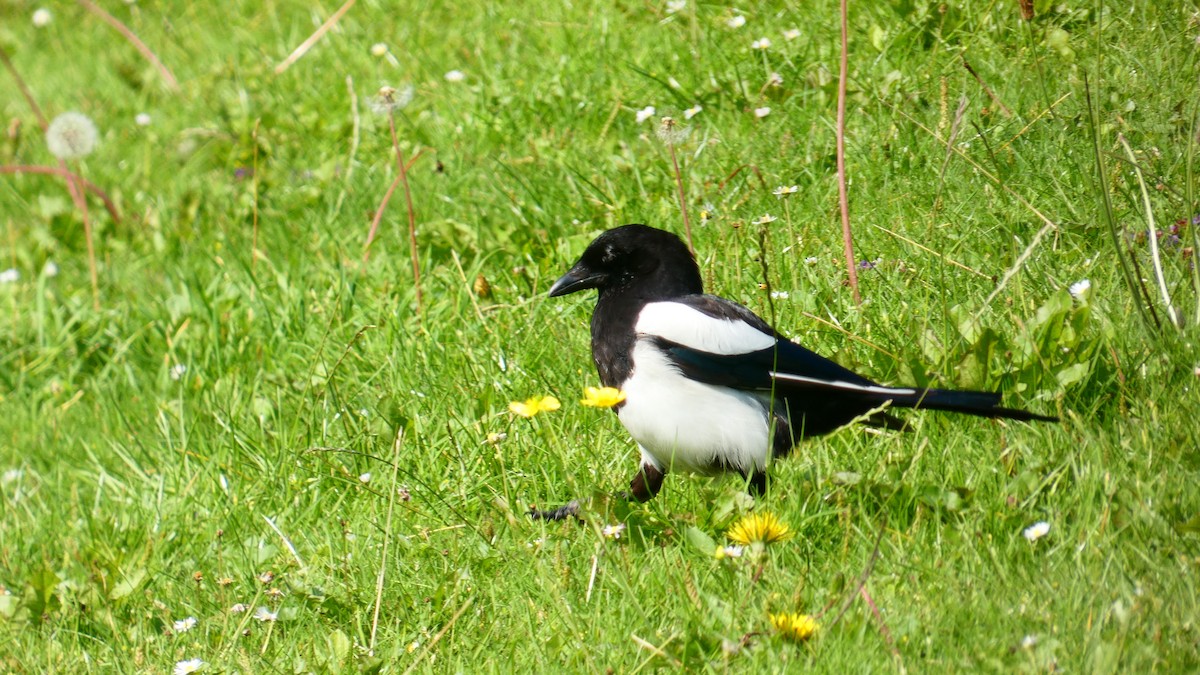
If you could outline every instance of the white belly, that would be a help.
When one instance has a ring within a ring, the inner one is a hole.
[[[707,385],[686,378],[655,347],[640,339],[633,350],[634,371],[623,387],[626,399],[618,418],[643,449],[643,460],[656,464],[658,469],[707,474],[721,473],[721,466],[744,471],[765,469],[769,454],[770,436],[765,397],[729,388]]]

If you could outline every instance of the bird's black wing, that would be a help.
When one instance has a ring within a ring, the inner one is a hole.
[[[672,300],[668,303],[653,303],[644,310],[652,312],[666,305],[679,305],[695,312],[674,312],[669,329],[654,330],[660,322],[639,322],[639,326],[652,329],[640,333],[640,337],[651,337],[687,377],[705,383],[749,390],[770,390],[773,385],[774,374],[786,374],[800,377],[788,385],[798,388],[821,388],[837,383],[862,386],[875,385],[871,381],[785,338],[750,310],[734,302],[710,295],[690,295]]]

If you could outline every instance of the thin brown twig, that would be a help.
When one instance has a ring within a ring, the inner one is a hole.
[[[69,180],[70,192],[76,206],[80,211],[83,223],[88,256],[90,282],[92,287],[93,307],[95,311],[100,311],[100,300],[98,282],[98,275],[93,234],[87,202],[84,196],[84,187],[78,183],[79,177],[76,171],[74,177]]]
[[[254,145],[253,154],[253,160],[252,191],[253,195],[251,269],[252,275],[255,268],[258,255],[259,217],[259,168],[258,164],[259,150],[258,135],[261,118],[255,120],[255,125],[252,135],[252,141]]]
[[[1012,117],[1013,113],[984,82],[967,60],[963,56],[962,62],[965,69],[969,72],[984,91],[1006,117]]]
[[[34,98],[26,83],[14,66],[5,50],[0,45],[0,59],[13,78],[26,101],[28,105],[34,113],[43,132],[47,130],[48,126],[48,122],[41,109]]]
[[[365,266],[369,259],[369,253],[383,215],[390,198],[402,179],[402,175],[397,175],[390,185],[375,212],[368,234],[367,241],[364,248],[363,260],[364,272]]]
[[[315,43],[338,22],[343,15],[355,4],[357,0],[348,0],[333,14],[311,35],[282,62],[276,66],[274,70],[275,74],[280,74],[287,70],[292,64],[304,56]]]
[[[836,144],[838,189],[844,249],[849,284],[856,304],[861,304],[862,300],[859,289],[849,212],[845,159],[845,125],[848,72],[848,0],[840,0],[841,49],[837,109],[837,125]]]
[[[395,126],[395,117],[394,112],[389,112],[389,125],[393,146],[400,171],[400,176],[405,192],[411,258],[414,276],[414,281],[418,314],[422,311],[423,304],[419,260],[416,235],[415,216],[409,183],[407,176],[407,168],[403,159],[403,154],[398,141]]]
[[[115,223],[119,224],[122,220],[113,202],[103,190],[91,182],[66,168],[35,165],[5,165],[0,167],[0,174],[17,174],[26,173],[58,176],[66,179],[69,185],[74,181],[78,182],[85,189],[101,200]]]
[[[679,200],[687,238],[689,250],[694,254],[695,251],[684,191],[682,177],[677,159],[675,147],[674,143],[667,142],[674,168]]]
[[[139,39],[125,24],[89,0],[77,0],[78,3],[110,25],[131,43],[160,73],[166,81],[169,88],[174,91],[179,90],[179,83],[171,71],[144,42]]]
[[[881,542],[887,527],[886,515],[885,520],[881,523],[879,532],[874,543],[873,549],[867,563],[856,584],[855,590],[848,595],[837,615],[830,625],[837,625],[867,582],[878,560],[881,550]]]
[[[897,660],[901,660],[901,655],[895,644],[894,640],[884,618],[867,590],[865,583],[860,589],[859,595],[867,604],[879,625],[880,631],[893,655]]]

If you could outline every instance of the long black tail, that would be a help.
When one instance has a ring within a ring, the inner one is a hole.
[[[881,403],[889,398],[894,406],[918,409],[941,410],[961,413],[990,418],[1003,418],[1024,421],[1040,421],[1055,422],[1059,419],[1055,416],[1044,415],[1024,410],[1002,407],[1000,393],[957,390],[929,389],[918,390],[906,389],[893,389],[893,395],[889,397],[881,392],[877,394]]]

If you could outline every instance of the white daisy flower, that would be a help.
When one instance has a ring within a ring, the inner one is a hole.
[[[738,14],[727,19],[726,24],[729,28],[736,29],[746,25],[746,18],[742,15]]]
[[[232,614],[238,614],[243,613],[249,609],[248,605],[241,603],[237,603],[230,607],[229,612]]]
[[[626,528],[626,524],[605,525],[602,529],[602,533],[606,538],[619,539],[621,535]]]
[[[176,364],[169,371],[171,379],[177,381],[183,377],[187,370],[187,366],[184,364]]]
[[[372,476],[370,472],[366,472],[359,475],[358,478],[359,481],[364,484],[368,484],[371,480]]]
[[[783,31],[783,36],[786,40],[790,41],[799,38],[801,34],[800,30],[796,28],[792,28]]]
[[[765,50],[769,49],[771,45],[771,41],[767,37],[763,37],[759,39],[754,41],[753,40],[751,47],[756,50]]]
[[[763,118],[767,116],[771,113],[771,107],[765,107],[754,108],[754,115],[758,118]]]
[[[798,185],[793,185],[791,186],[778,186],[773,192],[774,195],[778,197],[783,197],[788,195],[798,193]]]
[[[762,225],[768,224],[778,219],[770,214],[764,214],[764,215],[752,222],[755,224]]]
[[[1039,521],[1024,529],[1023,535],[1029,542],[1034,542],[1048,534],[1051,527],[1049,523],[1045,521]]]
[[[455,83],[464,81],[466,79],[466,75],[461,71],[456,69],[447,72],[444,76],[445,80],[449,82]]]
[[[636,111],[636,120],[638,123],[642,123],[654,117],[656,113],[655,107],[651,105],[640,110]]]
[[[15,267],[0,271],[0,284],[15,283],[20,279],[20,273]]]
[[[744,547],[740,545],[727,545],[716,550],[716,558],[738,558],[742,556],[744,551]]]
[[[32,22],[35,27],[41,28],[50,24],[52,20],[52,14],[47,8],[39,8],[32,13]]]
[[[380,42],[372,45],[370,49],[371,54],[376,57],[381,57],[385,55],[389,52],[389,48],[387,44]]]
[[[1086,301],[1089,295],[1091,286],[1090,280],[1084,279],[1070,285],[1069,290],[1070,295],[1076,300],[1081,302]]]
[[[173,671],[173,675],[189,675],[197,672],[204,668],[205,662],[198,658],[186,660],[177,662],[174,667]]]
[[[198,621],[195,617],[191,616],[181,620],[177,620],[173,622],[173,631],[176,633],[183,633],[189,631],[197,625]]]
[[[696,105],[683,111],[683,115],[685,120],[689,120],[696,115],[700,113],[703,109],[701,105],[697,103]]]
[[[666,7],[666,12],[669,14],[677,13],[686,9],[687,4],[686,0],[668,0]]]
[[[273,622],[277,620],[278,616],[276,612],[272,612],[266,606],[259,606],[252,617],[263,622]]]
[[[43,267],[42,274],[47,277],[53,277],[57,276],[59,272],[59,268],[55,262],[51,261],[47,261]]]
[[[139,126],[149,126],[153,120],[149,114],[143,112],[136,115],[135,118],[135,123]]]

